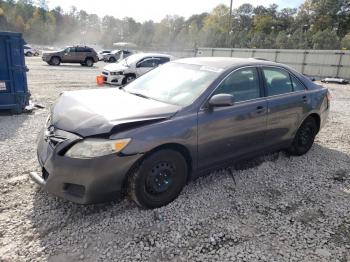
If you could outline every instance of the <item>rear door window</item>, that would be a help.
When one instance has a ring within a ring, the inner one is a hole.
[[[91,49],[90,48],[82,47],[77,47],[76,50],[78,52],[91,52]]]
[[[263,68],[262,70],[263,72],[265,84],[267,88],[268,96],[272,96],[277,95],[293,92],[293,86],[291,80],[290,74],[286,71],[282,69],[276,68]]]
[[[158,61],[159,65],[166,63],[170,61],[170,58],[168,57],[158,57],[156,58],[160,60]]]

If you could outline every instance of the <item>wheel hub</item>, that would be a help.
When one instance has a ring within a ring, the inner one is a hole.
[[[165,192],[172,186],[173,180],[174,169],[172,165],[170,163],[162,162],[163,163],[159,163],[153,167],[149,175],[146,183],[147,191],[152,194],[160,194]]]

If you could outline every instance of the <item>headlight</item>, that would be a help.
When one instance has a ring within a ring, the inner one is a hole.
[[[111,75],[121,75],[124,73],[122,72],[110,72]]]
[[[65,156],[73,158],[93,158],[120,152],[120,151],[126,147],[131,140],[130,138],[126,139],[113,140],[99,139],[86,139],[81,141],[74,145],[66,152]]]

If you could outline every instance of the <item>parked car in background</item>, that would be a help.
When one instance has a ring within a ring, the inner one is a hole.
[[[113,51],[109,50],[102,50],[97,52],[98,54],[98,56],[100,61],[104,60],[104,58],[106,55],[111,53]]]
[[[24,55],[29,57],[34,56],[39,56],[39,50],[36,49],[29,45],[24,45]]]
[[[79,63],[83,66],[93,67],[92,66],[99,61],[98,56],[98,55],[94,49],[86,46],[71,46],[59,51],[45,52],[44,52],[42,56],[42,60],[46,62],[50,65],[54,65],[57,66],[61,64],[62,63]]]
[[[119,61],[133,54],[134,54],[134,52],[129,50],[113,50],[113,51],[107,54],[105,54],[103,60],[106,62],[114,63]]]
[[[138,205],[148,208],[156,208],[167,204],[177,197],[188,180],[193,179],[215,168],[231,165],[236,161],[278,150],[287,150],[290,154],[299,156],[308,152],[312,146],[316,135],[326,122],[330,107],[330,97],[327,89],[311,81],[306,77],[292,69],[281,64],[261,60],[209,57],[211,58],[188,58],[170,62],[151,71],[121,89],[101,89],[64,92],[55,104],[49,117],[40,135],[37,154],[43,173],[31,173],[32,179],[57,196],[79,203],[91,203],[105,201],[116,198],[120,193],[126,192]]]
[[[138,77],[157,67],[174,59],[173,56],[164,54],[154,53],[140,53],[129,56],[118,63],[111,64],[104,67],[102,74],[104,77],[104,82],[108,84],[117,85],[124,85],[131,82]]]

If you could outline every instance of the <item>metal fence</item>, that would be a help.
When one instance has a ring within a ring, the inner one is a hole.
[[[337,77],[346,79],[350,79],[350,51],[336,50],[299,50],[277,49],[239,49],[235,48],[231,49],[225,48],[199,48],[196,52],[193,50],[187,50],[179,52],[171,52],[178,57],[187,57],[196,56],[200,57],[207,56],[235,57],[244,58],[254,57],[259,58],[263,58],[268,60],[285,64],[294,68],[298,71],[306,75],[318,78],[329,77]]]

